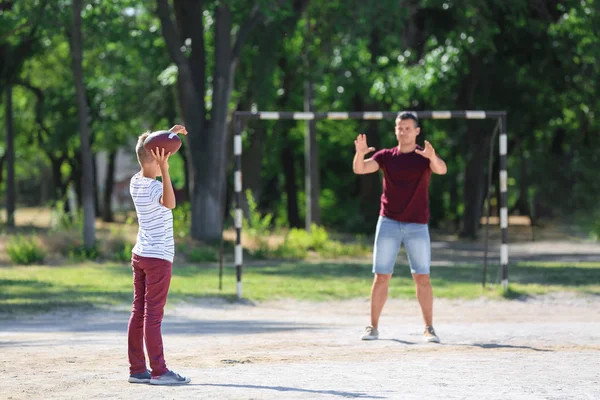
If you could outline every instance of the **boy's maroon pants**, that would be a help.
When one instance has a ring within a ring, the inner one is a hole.
[[[165,363],[161,330],[163,316],[172,274],[172,263],[166,260],[155,258],[143,257],[133,254],[132,259],[134,294],[132,311],[128,327],[128,354],[130,366],[130,374],[137,374],[146,372],[146,365],[144,353],[144,339],[153,376],[160,376],[168,371]]]

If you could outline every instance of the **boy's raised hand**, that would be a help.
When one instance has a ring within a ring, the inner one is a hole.
[[[183,125],[174,125],[169,131],[177,134],[182,133],[180,134],[187,135],[187,133],[188,133],[186,129]]]
[[[169,151],[166,155],[165,153],[165,149],[163,148],[158,148],[157,146],[157,148],[153,150],[151,148],[151,153],[154,158],[158,163],[161,170],[168,169],[169,167],[168,163],[168,159],[171,154]]]

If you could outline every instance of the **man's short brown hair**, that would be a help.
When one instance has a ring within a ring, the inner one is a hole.
[[[151,153],[144,148],[143,144],[146,139],[151,133],[149,130],[138,137],[138,140],[136,146],[136,151],[138,162],[141,164],[147,163],[152,160],[153,157]]]

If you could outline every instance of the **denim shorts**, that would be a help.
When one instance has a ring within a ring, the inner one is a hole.
[[[399,222],[383,216],[379,216],[376,231],[373,255],[373,273],[380,274],[392,274],[398,253],[403,243],[407,253],[411,272],[414,274],[430,274],[430,269],[431,257],[430,236],[427,224]]]

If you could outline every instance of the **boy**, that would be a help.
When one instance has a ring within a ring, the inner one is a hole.
[[[139,136],[136,148],[137,158],[142,170],[131,178],[130,191],[136,211],[139,227],[136,244],[132,250],[132,261],[134,292],[133,308],[128,327],[128,355],[130,366],[129,383],[148,383],[156,385],[188,384],[192,380],[167,369],[164,359],[161,325],[172,273],[172,264],[174,255],[173,217],[171,211],[176,205],[174,192],[168,170],[168,160],[170,153],[165,154],[165,149],[145,150],[143,145],[150,132]],[[184,126],[176,125],[169,131],[175,133],[187,133]],[[150,364],[151,371],[147,369],[144,353],[144,338]],[[162,183],[155,179],[162,175]]]

